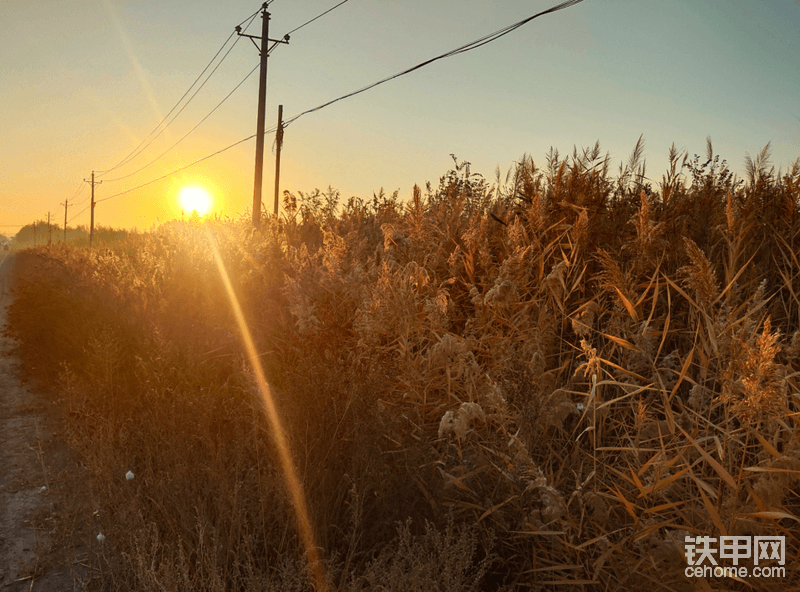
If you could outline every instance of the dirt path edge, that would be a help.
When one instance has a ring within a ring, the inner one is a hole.
[[[10,251],[0,254],[0,590],[12,592],[38,590],[55,592],[84,589],[72,562],[65,557],[76,557],[75,550],[57,549],[53,536],[64,504],[59,486],[59,474],[65,467],[55,464],[64,461],[66,445],[59,438],[57,409],[50,399],[21,375],[20,361],[14,354],[14,342],[1,334],[5,327],[8,307],[13,301],[17,268],[28,258]]]

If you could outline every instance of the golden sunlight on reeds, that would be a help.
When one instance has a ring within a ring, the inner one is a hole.
[[[316,589],[320,592],[326,592],[327,586],[324,570],[319,554],[313,527],[311,523],[302,484],[298,478],[285,432],[268,383],[264,374],[261,362],[246,320],[218,249],[213,232],[209,230],[206,235],[235,318],[262,400],[277,447],[284,481],[289,492],[310,567],[313,573]]]
[[[42,246],[18,254],[20,282],[9,316],[9,334],[18,339],[20,357],[65,410],[64,432],[83,468],[62,486],[94,500],[90,510],[75,500],[72,527],[56,526],[56,533],[92,551],[96,587],[143,591],[172,590],[501,591],[579,587],[584,590],[674,589],[792,590],[800,562],[800,159],[784,172],[770,168],[768,149],[751,162],[747,178],[739,182],[709,144],[705,159],[670,150],[670,168],[657,185],[645,176],[641,145],[615,176],[598,145],[565,157],[553,149],[540,163],[527,156],[490,182],[463,162],[405,200],[383,193],[342,201],[336,190],[285,193],[281,217],[265,217],[257,232],[246,222],[195,217],[143,233],[100,234],[100,247]],[[784,576],[769,578],[686,578],[685,540],[709,536],[785,536]]]

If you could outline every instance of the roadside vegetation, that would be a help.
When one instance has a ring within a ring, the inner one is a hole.
[[[554,150],[539,164],[528,156],[491,183],[459,161],[439,182],[401,200],[396,194],[341,200],[336,190],[284,193],[284,213],[255,233],[244,221],[194,220],[124,237],[91,250],[68,244],[35,248],[35,270],[10,311],[9,322],[26,366],[68,410],[67,435],[84,468],[82,486],[90,492],[93,530],[106,540],[86,540],[102,576],[95,584],[119,590],[308,590],[312,584],[271,432],[213,252],[217,248],[247,320],[286,430],[332,590],[442,591],[544,589],[569,581],[587,590],[686,589],[685,536],[785,535],[787,579],[724,581],[730,589],[787,589],[798,572],[800,547],[800,159],[784,173],[770,167],[768,147],[747,163],[747,178],[737,181],[709,143],[706,156],[690,158],[671,148],[669,169],[656,184],[647,179],[641,141],[615,174],[598,146],[563,157]]]
[[[13,245],[17,249],[35,247],[39,245],[57,244],[65,241],[75,246],[81,246],[85,247],[89,245],[89,228],[83,225],[76,227],[67,226],[66,234],[63,226],[58,226],[55,222],[51,225],[42,220],[23,226],[14,237]],[[109,227],[97,226],[95,229],[94,240],[108,244],[116,243],[129,234],[128,231]]]

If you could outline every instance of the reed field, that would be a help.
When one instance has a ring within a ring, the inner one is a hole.
[[[507,173],[488,180],[459,161],[438,182],[402,198],[380,192],[369,199],[341,199],[336,190],[285,193],[281,217],[266,217],[259,232],[244,221],[193,219],[88,248],[62,244],[32,249],[20,256],[26,268],[8,320],[25,365],[65,410],[65,432],[81,468],[72,481],[76,526],[61,528],[91,553],[95,590],[330,591],[607,590],[800,590],[800,158],[785,172],[769,164],[769,147],[746,161],[746,177],[738,181],[708,142],[707,155],[690,157],[671,148],[669,168],[659,181],[648,181],[641,140],[627,162],[614,171],[599,145],[564,156],[553,150],[539,162],[526,155]],[[786,578],[686,578],[685,536],[785,535]],[[225,269],[277,410],[312,532],[304,535],[279,441],[221,271]]]

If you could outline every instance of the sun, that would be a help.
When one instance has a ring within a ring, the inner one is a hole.
[[[212,200],[210,195],[205,189],[198,187],[184,187],[180,193],[180,198],[181,206],[185,213],[189,214],[195,212],[201,216],[206,214],[210,209]]]

